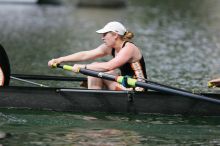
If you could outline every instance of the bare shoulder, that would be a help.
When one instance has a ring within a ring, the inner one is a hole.
[[[125,51],[130,54],[131,54],[132,58],[131,56],[132,60],[131,58],[132,62],[134,62],[140,59],[142,56],[141,50],[134,44],[130,42],[129,42],[127,43],[126,43],[124,47],[125,48],[124,52]]]
[[[136,51],[140,49],[134,44],[130,42],[127,42],[124,47],[125,48],[130,49],[128,50]]]
[[[103,43],[104,44],[102,44],[98,47],[96,48],[101,51],[105,54],[111,54],[111,50],[113,50],[107,46],[107,45]]]

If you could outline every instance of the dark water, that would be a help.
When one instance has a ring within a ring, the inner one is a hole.
[[[129,29],[135,33],[135,44],[141,48],[146,60],[148,74],[150,79],[158,82],[193,91],[201,91],[220,92],[217,90],[208,89],[206,85],[208,80],[220,76],[220,46],[219,42],[220,30],[220,1],[216,0],[186,0],[182,1],[170,0],[141,0],[137,1],[129,0],[126,8],[117,9],[89,8],[77,8],[75,5],[76,1],[64,0],[61,5],[49,5],[19,4],[15,5],[9,4],[0,4],[0,30],[1,42],[8,54],[11,64],[12,73],[73,76],[72,73],[56,70],[52,70],[47,67],[48,60],[54,57],[65,55],[82,50],[88,50],[94,48],[101,43],[101,37],[94,32],[106,23],[110,21],[115,20],[123,22]],[[2,110],[0,114],[0,131],[8,133],[7,138],[0,140],[0,143],[7,145],[38,145],[42,146],[47,145],[128,145],[220,145],[220,140],[219,117],[191,117],[152,115],[135,116],[125,115],[87,114],[64,113],[29,111]],[[47,83],[51,86],[76,86],[76,84],[55,83]],[[17,81],[12,81],[11,84],[18,84]]]
[[[135,145],[219,145],[220,141],[220,128],[219,117],[189,117],[175,116],[153,115],[116,115],[96,113],[85,114],[75,113],[65,113],[34,111],[3,110],[0,116],[1,123],[1,131],[7,131],[8,137],[0,141],[0,142],[6,145],[38,146],[44,146],[49,145],[53,146],[57,145],[104,145],[108,146],[117,145],[117,146],[128,145],[132,146]]]

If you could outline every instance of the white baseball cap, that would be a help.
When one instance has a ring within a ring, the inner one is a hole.
[[[124,35],[127,30],[126,29],[120,22],[112,21],[114,22],[110,22],[105,25],[102,29],[96,31],[97,33],[101,33],[101,34],[109,32],[114,32],[119,34],[120,35]]]

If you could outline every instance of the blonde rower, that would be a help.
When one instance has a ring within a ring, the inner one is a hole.
[[[57,64],[65,62],[78,62],[83,61],[92,60],[109,55],[114,56],[111,60],[104,62],[96,62],[89,64],[75,64],[73,67],[73,71],[76,72],[78,71],[78,68],[85,68],[97,71],[110,73],[117,75],[116,69],[119,69],[121,75],[126,76],[126,75],[132,77],[142,80],[147,77],[145,66],[145,62],[142,54],[140,49],[130,41],[134,36],[132,32],[128,32],[126,28],[119,22],[114,21],[108,23],[101,29],[96,31],[97,33],[102,34],[102,39],[104,43],[94,49],[87,51],[83,51],[69,55],[50,60],[48,63],[48,66],[52,66],[52,64]],[[127,88],[114,81],[109,81],[98,78],[88,76],[88,89],[101,89],[106,88],[110,90],[131,90],[131,88]],[[143,91],[143,88],[136,87],[135,90],[139,91]]]

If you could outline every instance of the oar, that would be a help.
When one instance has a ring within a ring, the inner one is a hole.
[[[154,84],[156,85],[165,87],[170,88],[181,91],[188,92],[190,91],[188,91],[178,88],[166,85],[159,83],[158,83],[154,81],[149,80],[144,78],[136,78],[138,79],[145,80],[147,83]],[[190,92],[190,93],[191,93],[192,92]]]
[[[37,75],[21,74],[11,74],[12,77],[23,79],[36,80],[46,80],[61,81],[75,81],[79,82],[83,81],[87,81],[87,78],[83,77],[69,77],[59,76],[43,75]]]
[[[27,83],[35,85],[42,87],[49,87],[49,86],[42,84],[31,81],[19,78],[18,78],[11,76],[10,77],[10,78],[16,80]]]
[[[206,101],[218,104],[220,104],[220,100],[219,100],[201,95],[190,93],[192,92],[188,92],[181,90],[177,90],[173,88],[169,88],[167,87],[154,84],[152,84],[145,82],[138,81],[137,79],[129,78],[127,78],[127,84],[131,86],[132,87],[140,87],[149,89],[161,92],[164,92],[176,95],[179,95],[187,97],[194,99],[197,99]],[[81,68],[79,68],[78,72],[82,73],[82,74],[99,78],[106,79],[106,80],[115,81],[121,84],[124,81],[125,77],[123,76],[117,76],[101,72],[99,72],[87,69]],[[72,71],[72,66],[67,65],[63,65],[57,64],[58,65],[53,65],[53,67],[61,68],[65,70]]]

